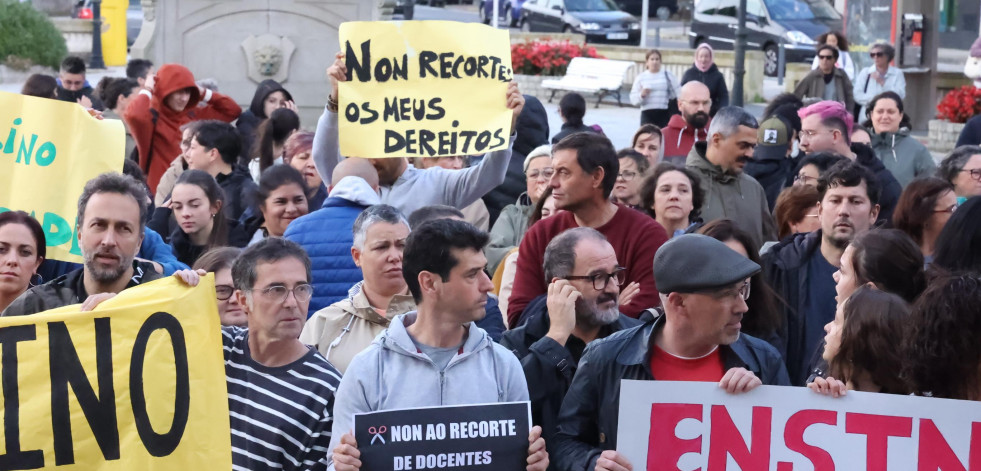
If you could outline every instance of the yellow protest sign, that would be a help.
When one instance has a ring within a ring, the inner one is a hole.
[[[92,117],[79,105],[62,101],[0,92],[0,211],[19,210],[29,213],[41,223],[46,236],[47,258],[51,259],[82,263],[81,253],[75,234],[77,201],[87,181],[104,172],[122,170],[125,150],[125,130],[121,121],[112,119],[98,120]]]
[[[79,312],[76,305],[32,315],[0,318],[3,433],[0,469],[34,469],[102,471],[119,470],[231,470],[231,453],[229,415],[220,326],[215,297],[213,275],[209,275],[194,289],[171,277],[128,289],[89,312]]]
[[[507,147],[512,113],[506,107],[507,84],[512,78],[509,33],[480,24],[442,21],[379,22],[349,22],[341,24],[339,31],[341,49],[344,53],[349,79],[339,85],[340,151],[343,155],[368,158],[448,156],[480,154]]]

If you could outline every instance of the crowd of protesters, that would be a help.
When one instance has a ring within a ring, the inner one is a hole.
[[[981,319],[981,146],[960,146],[939,163],[909,133],[902,72],[889,65],[895,50],[884,44],[872,47],[873,66],[856,72],[841,34],[823,35],[814,70],[794,92],[773,99],[760,121],[743,109],[727,106],[728,92],[708,46],[696,48],[694,66],[679,80],[661,69],[661,53],[652,50],[630,96],[644,111],[633,142],[611,142],[598,126],[584,125],[585,100],[572,92],[559,103],[564,125],[550,137],[543,105],[511,83],[500,102],[513,112],[507,147],[484,155],[414,159],[340,155],[339,84],[348,76],[342,53],[327,69],[327,104],[315,127],[300,122],[291,92],[271,79],[260,83],[246,111],[181,65],[134,60],[123,76],[88,85],[81,60],[65,58],[58,77],[33,76],[23,93],[77,103],[103,119],[122,119],[128,134],[124,173],[105,173],[88,182],[78,201],[77,230],[83,265],[47,260],[44,229],[32,216],[16,211],[0,212],[0,310],[4,316],[27,315],[75,303],[88,311],[122,290],[173,274],[193,286],[204,273],[214,273],[228,384],[234,466],[238,469],[360,469],[358,445],[351,431],[354,414],[389,409],[529,400],[534,424],[528,442],[527,470],[624,470],[636,467],[616,451],[620,379],[709,381],[736,395],[762,384],[805,387],[837,398],[851,390],[981,401]]]

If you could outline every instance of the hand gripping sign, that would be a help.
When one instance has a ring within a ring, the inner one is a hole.
[[[339,128],[340,152],[345,156],[370,158],[451,156],[481,154],[507,147],[512,114],[506,105],[507,84],[512,78],[509,33],[480,24],[443,21],[378,22],[348,22],[339,26],[340,48],[344,52],[349,81],[339,84]]]
[[[87,181],[102,173],[122,170],[125,150],[125,131],[122,121],[112,119],[98,120],[92,117],[78,104],[43,98],[0,92],[0,211],[19,210],[27,212],[41,223],[46,237],[48,259],[83,263],[75,230],[77,202]]]
[[[363,470],[387,469],[397,471],[416,470],[451,469],[458,471],[492,471],[525,469],[531,423],[529,402],[507,403],[390,410],[355,415],[355,438],[359,446]]]
[[[830,398],[801,387],[762,386],[744,394],[728,394],[714,383],[624,380],[621,384],[617,450],[628,458],[635,469],[659,470],[700,469],[705,471],[740,470],[810,471],[815,470],[963,471],[981,469],[981,411],[978,402],[849,391],[843,398]]]
[[[220,327],[214,292],[213,274],[206,276],[197,287],[189,288],[173,276],[131,288],[100,304],[94,312],[79,312],[76,305],[27,316],[0,317],[0,374],[3,386],[4,448],[0,458],[0,470],[78,470],[93,471],[136,470],[147,471],[231,469],[230,427]]]

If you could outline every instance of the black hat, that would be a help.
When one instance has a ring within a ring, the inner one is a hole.
[[[699,234],[685,234],[676,237],[663,244],[655,255],[653,265],[653,274],[658,291],[664,294],[675,292],[688,293],[722,288],[744,280],[760,272],[762,267],[731,249],[723,243],[711,237]]]

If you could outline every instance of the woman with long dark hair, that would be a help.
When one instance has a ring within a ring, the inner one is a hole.
[[[57,90],[58,86],[57,81],[53,76],[42,74],[33,74],[27,79],[22,87],[21,94],[31,96],[53,99],[57,99]]]
[[[304,178],[297,170],[287,165],[275,165],[264,171],[260,178],[255,201],[260,214],[245,222],[245,232],[252,235],[249,245],[267,237],[282,237],[289,223],[309,212],[306,194],[307,190]]]
[[[255,139],[250,153],[253,157],[248,163],[248,168],[254,179],[258,182],[260,174],[275,164],[282,164],[284,160],[285,143],[292,134],[300,129],[300,120],[296,112],[288,108],[279,108],[272,112],[271,116],[258,126]]]
[[[203,253],[211,249],[229,245],[229,222],[224,216],[222,210],[225,204],[225,197],[219,185],[211,175],[203,171],[190,169],[183,172],[177,180],[171,195],[171,207],[178,226],[170,235],[170,243],[178,260],[191,267]]]
[[[952,273],[963,272],[981,273],[981,197],[972,197],[959,206],[947,222],[936,241],[932,267]]]
[[[39,282],[37,272],[46,255],[46,239],[42,227],[36,220],[26,213],[21,211],[5,211],[0,214],[0,313],[33,284]]]
[[[926,177],[915,180],[906,187],[900,197],[892,217],[893,226],[910,236],[919,246],[927,262],[932,261],[936,241],[946,224],[957,208],[957,198],[954,192],[954,186],[941,178],[933,177]]]

